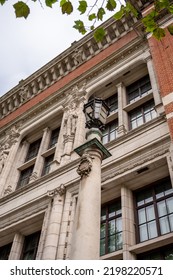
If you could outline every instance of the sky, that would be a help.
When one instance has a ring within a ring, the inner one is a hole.
[[[48,7],[41,7],[40,2],[27,1],[30,7],[31,13],[27,19],[21,18],[16,18],[14,12],[13,4],[17,2],[17,0],[10,0],[2,6],[0,4],[0,96],[6,93],[20,82],[19,81],[26,78],[51,60],[70,46],[73,42],[78,40],[83,36],[76,30],[72,27],[74,24],[74,20],[78,19],[79,12],[69,16],[67,15],[62,15],[58,4],[53,5],[52,9]],[[109,13],[105,19],[111,16]],[[43,4],[45,2],[41,0]]]

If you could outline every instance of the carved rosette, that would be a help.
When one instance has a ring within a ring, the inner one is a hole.
[[[84,153],[81,158],[81,159],[78,169],[77,168],[77,172],[81,177],[82,178],[88,176],[89,176],[90,173],[92,169],[92,163],[93,157],[91,157],[88,153]]]

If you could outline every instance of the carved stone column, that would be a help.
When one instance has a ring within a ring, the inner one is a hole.
[[[99,259],[100,243],[100,220],[101,198],[101,163],[103,158],[110,156],[110,154],[104,147],[101,143],[95,136],[94,129],[93,128],[93,133],[89,135],[90,140],[83,145],[74,150],[81,156],[81,160],[77,172],[81,177],[77,207],[75,219],[74,228],[71,245],[71,250],[70,259],[79,260],[85,259],[83,260]],[[98,138],[98,129],[96,132]]]
[[[48,259],[52,260],[56,259],[56,256],[59,238],[61,222],[63,209],[64,199],[65,189],[64,185],[59,185],[61,186],[52,191],[48,192],[48,197],[49,195],[51,199],[50,204],[51,202],[51,209],[49,217],[47,217],[48,221],[46,232],[45,241],[43,249],[43,253],[42,258],[44,260],[48,260]]]
[[[24,236],[22,234],[18,233],[16,233],[14,237],[12,246],[9,257],[9,260],[20,260],[23,247],[24,241]]]
[[[124,85],[122,84],[124,83],[120,83],[116,85],[118,93],[118,119],[119,123],[118,130],[118,136],[122,136],[126,134],[127,133],[128,123],[128,118],[127,114],[123,109],[125,106],[127,102],[126,99],[126,90]]]

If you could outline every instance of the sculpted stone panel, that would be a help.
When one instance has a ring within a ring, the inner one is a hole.
[[[10,129],[5,132],[5,136],[3,138],[0,143],[0,175],[5,165],[5,163],[7,159],[10,152],[11,146],[16,143],[17,140],[20,134],[19,132],[20,130],[20,124],[19,126],[15,125],[13,125]]]

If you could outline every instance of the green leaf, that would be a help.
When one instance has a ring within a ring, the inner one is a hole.
[[[164,29],[157,27],[159,28],[157,28],[153,31],[153,35],[156,39],[161,40],[165,35],[165,33]]]
[[[110,11],[112,11],[116,8],[117,4],[115,0],[108,0],[106,5],[106,9]]]
[[[86,31],[83,21],[79,20],[75,21],[75,26],[74,24],[73,28],[77,29],[80,33],[84,35],[87,31]]]
[[[173,25],[171,25],[167,27],[168,30],[171,35],[173,35]]]
[[[125,9],[127,13],[131,12],[136,18],[138,15],[138,11],[136,9],[131,3],[127,2],[126,5]]]
[[[88,6],[86,1],[79,1],[79,3],[78,10],[82,13],[80,14],[84,14],[86,11]]]
[[[6,1],[7,0],[0,0],[0,4],[3,5]]]
[[[73,6],[71,2],[69,1],[65,2],[64,5],[63,3],[61,8],[62,10],[62,14],[68,14],[68,15],[72,13],[73,11]]]
[[[95,32],[94,33],[94,37],[97,42],[102,41],[105,35],[105,31],[104,28],[100,27],[102,28],[97,28]]]
[[[95,27],[94,26],[93,24],[90,28],[91,31],[93,31]]]
[[[124,16],[125,12],[125,8],[123,5],[120,10],[116,13],[115,14],[113,17],[117,20],[119,20]]]
[[[58,1],[56,0],[45,0],[46,7],[47,6],[52,8],[52,4],[56,3]]]
[[[98,20],[102,20],[101,21],[103,20],[103,16],[105,13],[104,7],[103,9],[102,7],[98,9],[97,16]]]
[[[16,17],[24,17],[26,19],[28,16],[30,12],[30,10],[27,4],[22,1],[18,1],[20,2],[15,3],[13,6],[15,10]]]
[[[168,8],[169,12],[173,14],[173,5],[170,5]]]
[[[60,7],[61,7],[69,0],[61,0],[60,3]]]
[[[91,21],[96,18],[96,14],[94,12],[92,15],[91,13],[88,17],[89,21]]]
[[[169,1],[170,2],[169,0],[158,0],[156,1],[155,2],[155,7],[156,11],[159,11],[165,8],[166,8],[167,10],[170,5]]]

